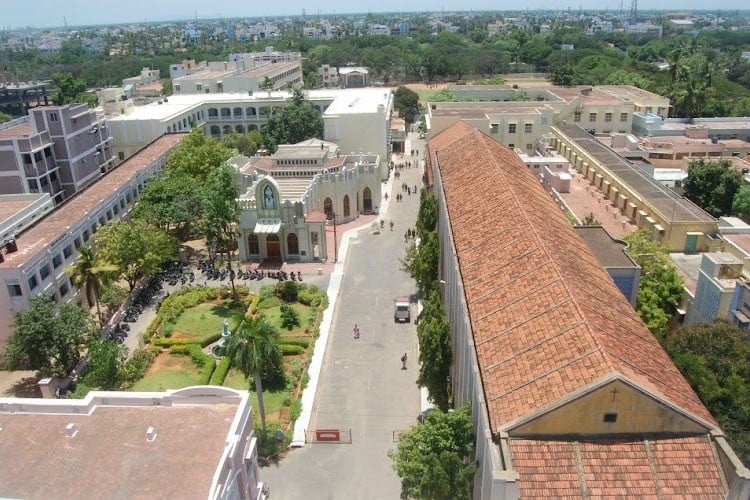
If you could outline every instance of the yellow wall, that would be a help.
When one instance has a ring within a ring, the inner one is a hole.
[[[621,381],[614,381],[534,420],[508,431],[511,437],[576,434],[679,433],[706,433],[707,429]],[[605,423],[603,420],[605,413],[617,413],[617,420],[613,423]]]

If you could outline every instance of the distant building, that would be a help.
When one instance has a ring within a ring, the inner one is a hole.
[[[663,27],[660,25],[656,25],[648,23],[635,23],[637,24],[626,25],[624,28],[625,33],[644,38],[662,38],[663,32]]]
[[[0,398],[0,419],[3,435],[0,457],[4,463],[3,496],[18,498],[117,498],[154,498],[263,499],[258,463],[257,438],[254,430],[248,393],[215,386],[198,386],[163,392],[112,392],[92,391],[82,400],[62,399]]]
[[[317,70],[322,83],[325,88],[335,87],[348,88],[357,88],[368,87],[370,84],[368,67],[332,67],[328,64],[324,64]]]
[[[743,262],[733,255],[728,253],[715,253],[703,253],[696,285],[695,295],[690,299],[685,319],[685,325],[704,323],[712,323],[718,319],[728,319],[730,308],[735,291],[736,284],[742,273]]]
[[[230,54],[228,61],[208,62],[205,66],[201,65],[193,69],[173,65],[173,91],[175,95],[184,94],[233,92],[240,93],[251,93],[263,90],[279,90],[289,87],[301,87],[303,79],[300,53],[274,51],[272,47],[267,47],[265,52]],[[270,82],[270,88],[265,88],[266,82]],[[179,75],[183,70],[185,75]]]

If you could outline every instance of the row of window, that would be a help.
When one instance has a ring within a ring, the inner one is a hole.
[[[613,120],[613,113],[608,112],[604,114],[604,121],[610,124]],[[598,114],[594,112],[589,113],[588,120],[590,122],[597,122]],[[620,122],[625,124],[628,120],[628,113],[620,113]],[[574,122],[581,122],[581,116],[582,114],[579,110],[574,113]]]

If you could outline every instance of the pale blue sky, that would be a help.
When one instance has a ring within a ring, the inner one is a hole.
[[[278,15],[300,15],[303,8],[308,16],[319,13],[329,18],[333,13],[368,12],[391,12],[407,9],[411,11],[435,10],[484,10],[513,9],[508,3],[491,0],[445,0],[441,2],[432,0],[416,0],[406,3],[401,0],[330,0],[317,2],[309,0],[288,0],[280,2],[260,2],[244,0],[74,0],[1,0],[0,5],[0,28],[28,26],[46,27],[63,25],[63,16],[69,25],[114,24],[136,22],[192,19],[196,14],[198,18],[273,16]],[[628,11],[632,0],[528,0],[521,3],[512,2],[514,6],[523,5],[523,9],[590,9],[619,11],[621,7]],[[640,10],[676,10],[707,9],[707,2],[700,0],[640,0]],[[724,12],[734,9],[750,9],[747,0],[727,0],[718,4]]]

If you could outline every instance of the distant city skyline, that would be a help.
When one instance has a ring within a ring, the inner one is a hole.
[[[260,11],[252,3],[233,0],[213,0],[209,2],[194,0],[162,0],[157,2],[144,0],[132,0],[125,2],[82,0],[55,1],[49,0],[36,0],[30,3],[17,0],[5,0],[0,18],[0,29],[27,27],[45,27],[78,26],[190,20],[196,18],[201,19],[279,16],[300,16],[304,8],[307,17],[331,17],[335,14],[365,13],[438,11],[539,10],[588,10],[629,11],[632,0],[532,0],[523,3],[523,9],[503,5],[491,0],[470,0],[466,2],[453,1],[435,2],[427,0],[417,0],[408,4],[395,0],[367,1],[355,4],[342,0],[330,0],[326,2],[314,2],[295,0],[278,5],[268,5],[266,10]],[[677,1],[673,0],[661,0],[646,2],[642,0],[638,9],[644,12],[664,10],[706,10],[707,4],[698,0]],[[711,12],[748,9],[747,0],[729,0]]]

